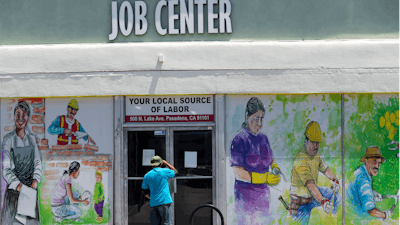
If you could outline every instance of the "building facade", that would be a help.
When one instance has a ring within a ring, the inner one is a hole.
[[[150,224],[150,208],[148,200],[142,206],[141,181],[150,168],[149,159],[158,154],[177,168],[179,173],[170,183],[174,225],[187,224],[194,209],[203,204],[212,204],[221,210],[226,224],[360,224],[364,223],[399,224],[398,192],[399,188],[399,40],[399,6],[397,1],[377,1],[316,2],[211,0],[109,1],[49,1],[27,3],[7,2],[0,10],[0,138],[2,144],[1,177],[1,198],[2,224],[38,222],[42,224]],[[194,215],[194,224],[221,224],[218,215],[202,208]],[[64,201],[66,176],[71,177],[71,187],[76,199],[90,201],[74,205]],[[364,201],[357,195],[373,191],[381,194],[381,198]],[[366,190],[356,186],[362,168],[367,168],[365,174]],[[301,197],[297,216],[291,215],[293,196]],[[57,211],[60,201],[71,207],[64,217]],[[318,155],[311,155],[306,149],[311,140],[318,149]],[[365,159],[379,159],[373,172]],[[333,204],[331,211],[321,204],[324,198]],[[78,162],[80,173],[75,177],[70,175]],[[319,191],[310,193],[310,179]]]

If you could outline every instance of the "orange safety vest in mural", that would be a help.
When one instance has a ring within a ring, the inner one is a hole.
[[[68,143],[68,137],[64,134],[59,134],[58,137],[57,144],[60,145],[67,145]],[[69,124],[65,122],[65,115],[61,116],[60,117],[60,122],[59,126],[62,128],[69,129],[68,125]],[[80,131],[80,126],[79,122],[75,119],[75,123],[73,123],[72,128],[69,128],[73,131],[72,132]],[[73,144],[78,144],[78,138],[77,140],[74,134],[73,134],[71,138],[72,145]]]

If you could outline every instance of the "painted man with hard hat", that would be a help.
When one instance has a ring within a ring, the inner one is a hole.
[[[380,149],[375,146],[371,146],[366,149],[366,153],[360,160],[364,164],[358,168],[354,171],[355,179],[349,186],[347,192],[347,196],[353,207],[357,213],[360,218],[365,217],[372,216],[386,220],[391,217],[393,213],[393,209],[386,210],[382,211],[377,208],[375,203],[382,201],[382,195],[372,189],[372,181],[371,176],[377,176],[379,171],[381,164],[387,160],[382,156]]]
[[[68,104],[67,109],[67,115],[61,115],[56,118],[49,127],[48,130],[49,134],[58,135],[57,145],[78,144],[78,139],[82,138],[86,141],[87,140],[95,145],[94,140],[88,135],[86,133],[81,124],[74,118],[76,114],[79,109],[78,101],[76,99],[72,99]]]
[[[329,214],[331,213],[336,214],[340,199],[339,191],[340,187],[338,180],[330,168],[327,167],[322,156],[318,153],[319,145],[322,141],[321,136],[321,130],[319,124],[312,120],[306,127],[304,145],[295,158],[292,169],[292,177],[290,195],[290,205],[289,210],[293,219],[298,221],[303,224],[307,224],[311,213],[311,210],[316,207],[322,206],[325,212]],[[333,187],[334,188],[317,186],[318,182],[318,176],[319,172],[323,173],[326,177],[332,181]]]

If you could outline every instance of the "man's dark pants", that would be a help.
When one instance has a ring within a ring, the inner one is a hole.
[[[170,205],[172,204],[165,204],[163,205],[152,207],[152,209],[150,213],[150,217],[151,225],[171,225],[170,220]]]

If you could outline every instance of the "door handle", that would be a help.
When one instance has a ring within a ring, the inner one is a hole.
[[[173,181],[174,183],[174,193],[177,193],[177,179],[176,178],[172,179],[175,181]]]

